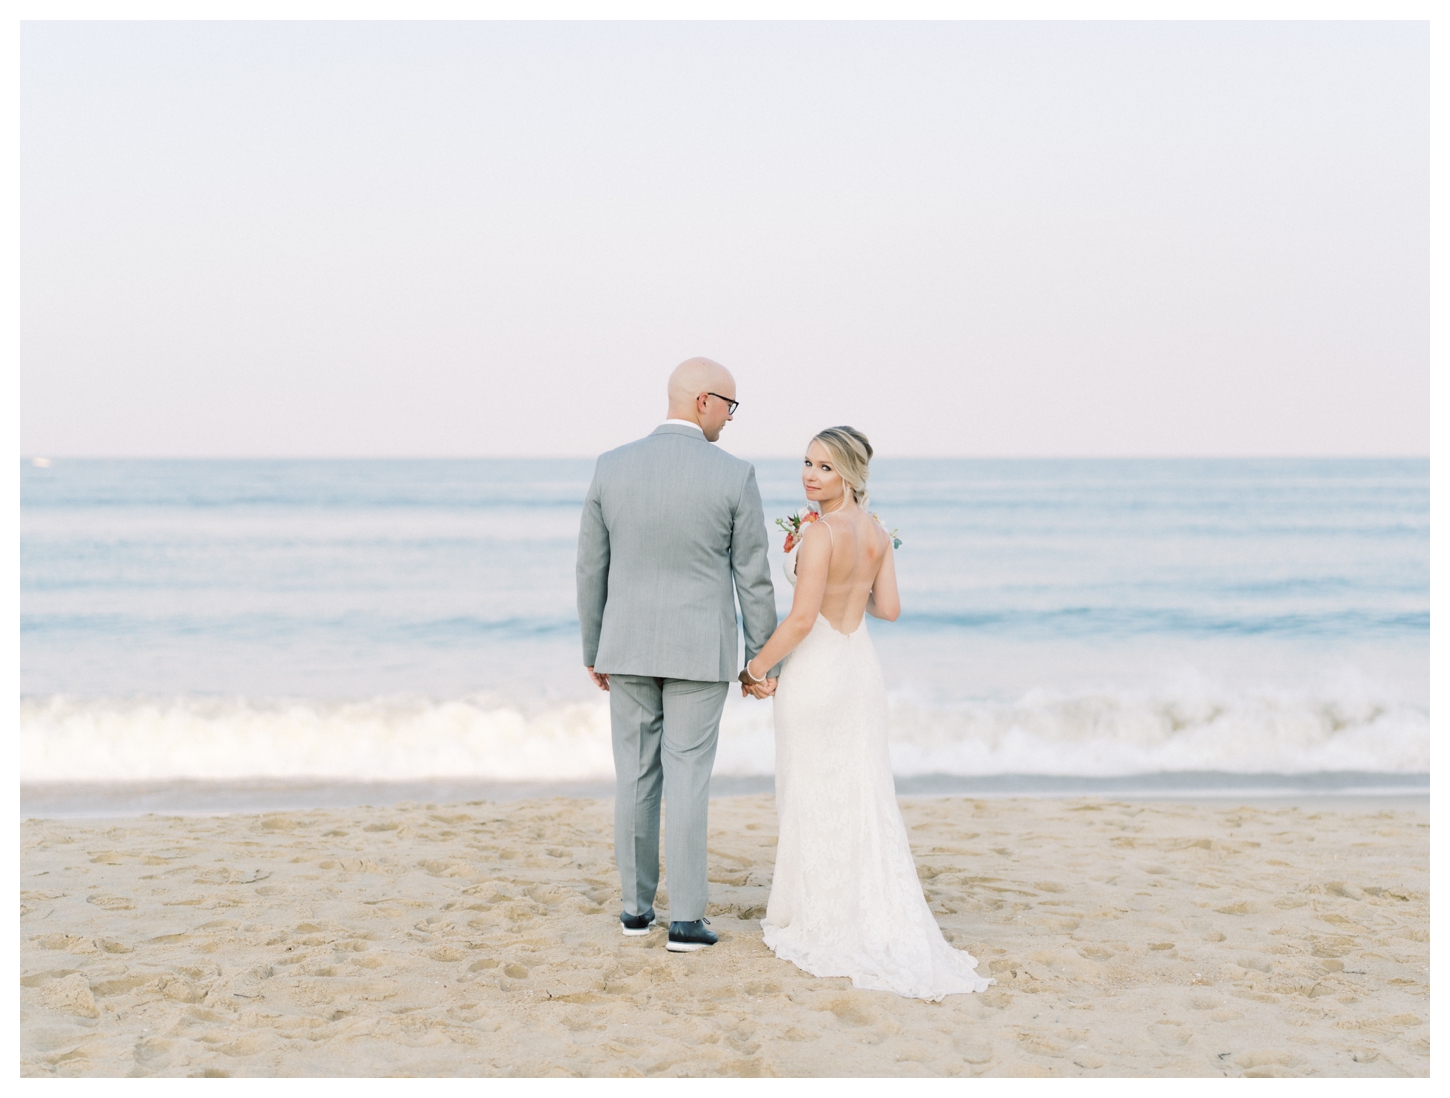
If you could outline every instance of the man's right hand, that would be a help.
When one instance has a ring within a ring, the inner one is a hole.
[[[607,673],[597,673],[592,665],[586,669],[592,681],[602,691],[608,692],[610,688]]]

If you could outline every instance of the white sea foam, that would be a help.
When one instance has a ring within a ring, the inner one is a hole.
[[[605,700],[560,704],[531,713],[484,697],[437,702],[389,698],[346,704],[181,698],[120,701],[55,697],[22,701],[19,742],[20,776],[25,782],[138,781],[167,779],[322,778],[369,781],[444,778],[557,782],[610,780],[614,772]],[[1429,718],[1425,708],[1364,697],[1330,699],[1282,694],[1158,696],[1115,692],[1063,694],[1039,690],[1008,704],[976,703],[939,707],[902,694],[892,698],[892,759],[897,774],[1118,776],[1180,771],[1301,774],[1328,771],[1429,772]],[[773,770],[773,733],[769,706],[732,701],[723,718],[715,773],[724,776],[769,775]]]

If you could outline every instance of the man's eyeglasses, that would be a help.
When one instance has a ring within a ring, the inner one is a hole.
[[[727,415],[733,415],[739,404],[739,402],[708,391],[706,395],[715,397],[727,403],[728,407]]]

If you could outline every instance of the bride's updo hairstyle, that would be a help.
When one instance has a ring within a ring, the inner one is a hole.
[[[864,434],[850,426],[838,426],[824,429],[812,439],[820,443],[832,454],[835,468],[850,489],[857,504],[862,507],[866,506],[868,495],[866,484],[869,477],[869,463],[873,454],[872,447]]]

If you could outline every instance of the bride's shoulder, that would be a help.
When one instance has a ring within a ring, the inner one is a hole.
[[[823,517],[810,523],[806,528],[801,540],[804,545],[808,539],[817,542],[832,543],[835,531],[829,515]]]

